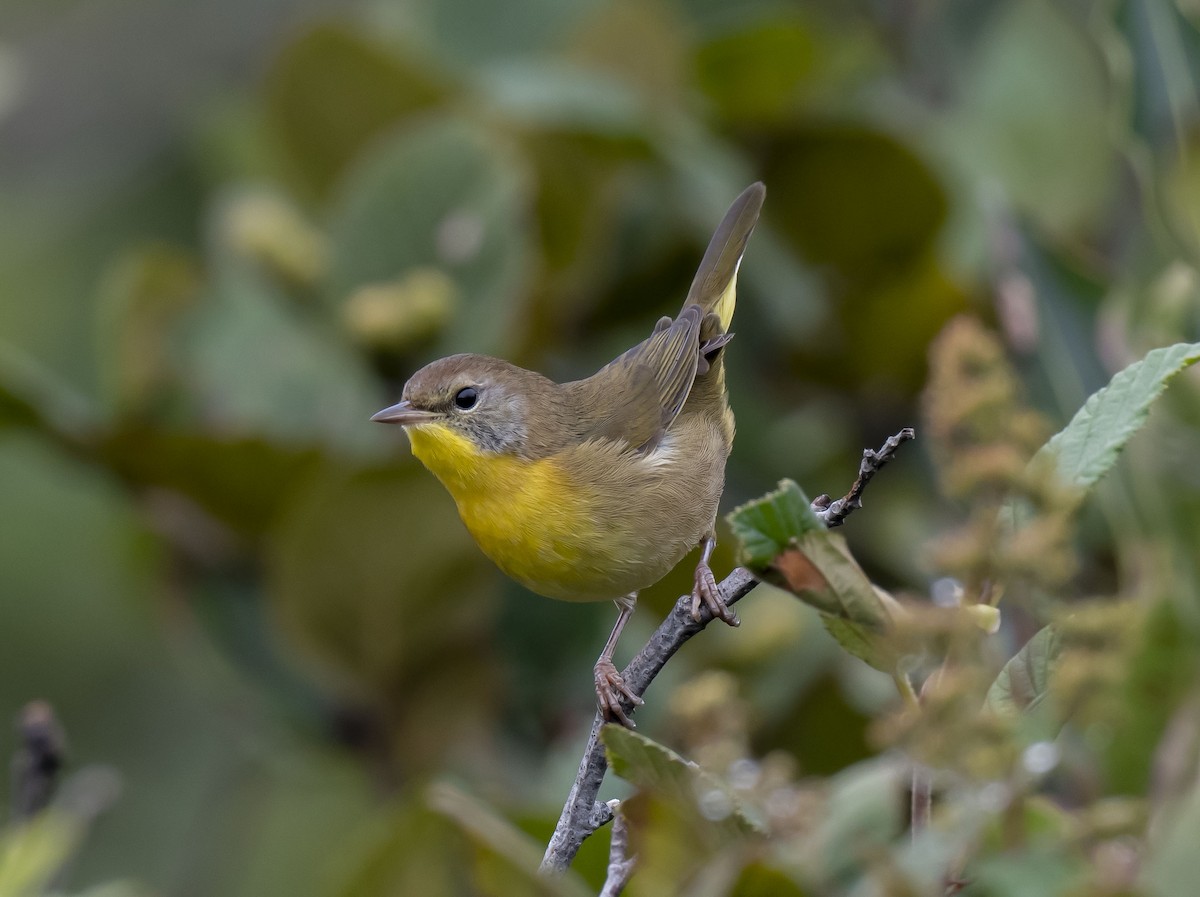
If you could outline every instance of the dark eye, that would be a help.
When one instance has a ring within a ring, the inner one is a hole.
[[[477,390],[472,387],[465,387],[457,392],[454,398],[455,406],[465,410],[471,409],[477,402],[478,397]]]

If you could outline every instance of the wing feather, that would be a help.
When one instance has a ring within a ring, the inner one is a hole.
[[[657,445],[685,404],[699,372],[707,373],[718,352],[733,335],[727,332],[733,314],[738,267],[766,196],[762,183],[755,183],[742,192],[730,207],[713,236],[698,269],[683,308],[676,319],[662,318],[649,337],[585,380],[563,385],[579,425],[575,435],[580,441],[600,439],[623,443],[638,451],[647,451]],[[718,388],[723,396],[723,381],[717,380]]]
[[[645,451],[656,445],[684,405],[696,376],[700,354],[700,331],[702,313],[698,307],[692,306],[684,310],[669,326],[657,328],[651,336],[611,362],[591,377],[571,385],[587,396],[577,404],[592,411],[583,422],[582,439],[599,438],[623,441],[635,449]]]

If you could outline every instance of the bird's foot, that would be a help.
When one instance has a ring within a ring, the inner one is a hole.
[[[714,618],[719,618],[728,625],[735,627],[741,625],[735,612],[722,601],[712,571],[706,563],[701,562],[696,567],[694,580],[695,584],[692,593],[692,616],[696,621],[700,621],[700,607],[702,601],[710,610]]]
[[[601,658],[596,664],[594,669],[595,685],[599,708],[605,718],[619,722],[628,728],[636,728],[634,722],[630,720],[622,706],[622,697],[634,705],[641,705],[645,702],[628,687],[610,659]]]

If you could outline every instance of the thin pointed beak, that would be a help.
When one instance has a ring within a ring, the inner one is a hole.
[[[439,417],[436,413],[413,407],[409,401],[405,400],[382,410],[373,415],[370,420],[374,422],[397,424],[404,426],[428,422]]]

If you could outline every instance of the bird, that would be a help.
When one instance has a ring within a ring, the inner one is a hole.
[[[691,611],[699,621],[701,604],[729,625],[738,626],[737,616],[722,602],[709,561],[716,544],[715,521],[735,429],[726,387],[723,357],[736,301],[736,275],[765,198],[765,185],[757,181],[735,198],[712,237],[677,317],[661,317],[651,335],[585,379],[560,383],[495,357],[461,353],[435,360],[415,372],[403,387],[401,401],[372,415],[372,421],[403,426],[413,453],[450,492],[463,522],[481,550],[507,575],[539,595],[569,601],[615,601],[619,615],[593,670],[597,701],[603,717],[633,727],[621,703],[644,703],[625,683],[612,662],[617,641],[635,606],[638,592],[656,583],[698,546]]]

